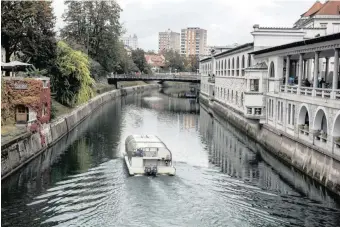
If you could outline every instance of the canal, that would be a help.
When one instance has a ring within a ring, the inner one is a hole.
[[[1,213],[2,226],[163,226],[228,226],[232,227],[263,226],[319,226],[336,227],[340,226],[340,200],[324,188],[298,172],[280,162],[269,153],[223,120],[211,117],[194,99],[185,99],[175,98],[155,91],[141,95],[131,96],[116,100],[101,107],[67,136],[32,162],[2,182]],[[156,134],[166,143],[173,153],[174,164],[177,171],[175,177],[129,177],[122,158],[125,138],[131,134]]]

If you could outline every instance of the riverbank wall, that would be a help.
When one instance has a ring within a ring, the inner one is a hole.
[[[127,87],[116,90],[108,91],[93,98],[86,103],[77,107],[70,113],[61,116],[49,123],[44,125],[40,133],[26,133],[6,143],[1,145],[1,179],[4,179],[31,161],[47,149],[52,146],[70,132],[93,112],[97,110],[101,106],[111,100],[113,100],[119,97],[137,93],[142,93],[151,90],[160,88],[160,85],[156,84],[148,84],[139,86]]]
[[[332,156],[321,152],[293,138],[266,125],[259,125],[256,121],[250,120],[244,117],[239,113],[216,101],[212,101],[205,95],[201,93],[200,96],[200,102],[211,115],[216,115],[229,122],[248,136],[256,141],[269,151],[276,157],[283,162],[295,168],[325,186],[330,190],[340,196],[340,162]]]

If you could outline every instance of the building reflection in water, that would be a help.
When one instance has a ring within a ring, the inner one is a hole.
[[[200,112],[199,128],[203,143],[207,145],[209,153],[209,162],[218,167],[224,173],[261,188],[282,195],[286,194],[298,196],[306,196],[313,200],[316,200],[325,203],[330,207],[336,207],[339,205],[334,200],[334,195],[330,196],[330,192],[320,185],[304,175],[285,165],[278,160],[260,146],[240,132],[234,127],[227,122],[221,119],[212,118],[203,107]]]

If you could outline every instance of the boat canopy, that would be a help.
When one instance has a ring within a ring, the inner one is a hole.
[[[143,156],[153,157],[158,156],[162,158],[162,157],[166,157],[171,158],[171,153],[169,149],[166,146],[157,136],[153,135],[131,135],[127,137],[126,142],[125,140],[126,151],[129,157],[139,156],[138,151],[143,151],[146,155]]]

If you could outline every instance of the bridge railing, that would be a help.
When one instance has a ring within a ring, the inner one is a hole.
[[[117,79],[136,79],[145,80],[143,79],[150,80],[182,80],[200,80],[200,76],[195,74],[188,76],[190,75],[180,76],[182,75],[168,74],[155,74],[151,75],[147,74],[138,75],[132,74],[114,74],[112,73],[107,76],[108,78]]]

